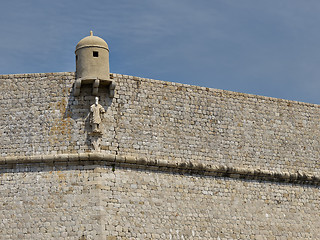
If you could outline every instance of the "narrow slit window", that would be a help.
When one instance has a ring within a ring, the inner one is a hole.
[[[99,55],[98,51],[93,51],[93,57],[98,57]]]
[[[76,62],[78,60],[78,56],[76,54]]]

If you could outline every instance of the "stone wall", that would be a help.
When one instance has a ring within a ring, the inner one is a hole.
[[[115,97],[110,99],[105,88],[99,89],[100,103],[107,111],[103,120],[104,132],[101,144],[102,152],[121,155],[129,155],[161,160],[186,162],[191,161],[198,163],[222,165],[230,167],[240,167],[294,173],[298,171],[319,176],[320,130],[320,109],[317,105],[226,91],[121,75],[113,73],[113,79],[116,84]],[[45,154],[90,152],[93,148],[88,134],[91,128],[88,118],[90,106],[94,101],[90,87],[82,87],[80,97],[73,97],[72,86],[74,82],[74,73],[48,73],[44,74],[7,75],[0,76],[0,108],[4,110],[0,112],[0,153],[2,157],[16,155],[26,156]]]
[[[66,113],[66,109],[70,92],[74,77],[73,73],[50,73],[46,74],[5,75],[0,76],[0,120],[1,124],[0,129],[0,147],[2,156],[13,155],[17,156],[32,155],[36,155],[44,153],[55,153],[63,151],[74,150],[80,148],[75,143],[76,134],[81,130],[76,130],[77,122],[70,119]]]
[[[64,164],[49,165],[40,163],[27,165],[21,164],[13,166],[2,165],[0,171],[0,233],[0,239],[6,240],[11,239],[74,239],[78,240],[93,239],[101,239],[102,228],[101,227],[101,216],[99,192],[94,183],[95,178],[94,167],[90,166],[67,166]]]
[[[82,162],[46,164],[21,164],[1,168],[0,181],[0,207],[1,217],[0,221],[1,239],[72,239],[76,240],[95,239],[257,239],[320,239],[319,230],[320,225],[319,206],[318,202],[320,195],[318,186],[210,176],[195,174],[183,174],[177,171],[165,172],[158,168],[143,169],[110,165],[103,161],[92,165],[94,162]]]
[[[94,101],[90,86],[82,86],[80,96],[73,97],[74,73],[43,73],[39,74],[0,75],[0,213],[0,239],[223,239],[319,239],[319,226],[318,205],[320,180],[319,165],[320,109],[317,105],[154,80],[116,74],[111,74],[116,85],[114,98],[110,98],[106,87],[99,89],[100,104],[106,109],[102,124],[103,130],[100,153],[94,153],[90,135],[89,110]]]
[[[106,236],[114,236],[118,239],[175,239],[250,239],[254,240],[261,239],[320,239],[319,229],[320,221],[318,200],[320,196],[318,187],[283,184],[225,178],[204,177],[197,175],[185,175],[173,173],[168,173],[116,168],[114,172],[109,169],[101,169],[101,192],[104,215],[105,229]]]
[[[319,175],[320,129],[320,109],[317,105],[226,91],[146,79],[118,76],[119,83],[117,88],[116,101],[118,110],[121,114],[117,120],[116,132],[120,154],[140,155],[168,160],[177,159],[181,161],[193,161],[211,164],[220,164],[232,167],[248,167],[257,169],[296,172],[297,170]]]

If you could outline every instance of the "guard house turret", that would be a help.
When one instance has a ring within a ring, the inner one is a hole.
[[[74,95],[76,96],[80,95],[81,85],[86,84],[92,84],[93,86],[92,95],[97,95],[100,86],[110,86],[110,90],[114,90],[112,82],[110,78],[109,63],[109,48],[106,42],[101,38],[93,35],[92,31],[90,31],[90,35],[80,40],[76,46],[75,55],[76,53],[76,81],[74,87]]]

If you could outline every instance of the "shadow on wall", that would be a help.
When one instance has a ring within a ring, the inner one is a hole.
[[[86,134],[86,143],[89,148],[93,146],[89,135],[92,131],[92,127],[90,121],[92,115],[90,111],[90,107],[95,103],[95,98],[99,96],[99,104],[105,109],[106,113],[110,107],[112,103],[113,99],[109,97],[109,91],[107,87],[100,87],[97,96],[92,96],[92,85],[85,85],[81,87],[80,95],[75,97],[74,95],[74,91],[73,87],[72,90],[68,97],[68,102],[64,114],[63,118],[70,118],[74,120],[75,124],[75,131],[75,135],[82,135]],[[102,122],[106,124],[107,118],[105,113],[102,118]]]

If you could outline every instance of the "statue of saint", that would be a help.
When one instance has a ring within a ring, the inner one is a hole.
[[[102,114],[105,113],[105,109],[98,103],[99,99],[98,97],[95,97],[95,104],[91,105],[90,110],[92,114],[91,119],[92,131],[95,133],[101,133],[100,126],[101,121],[102,117]]]

